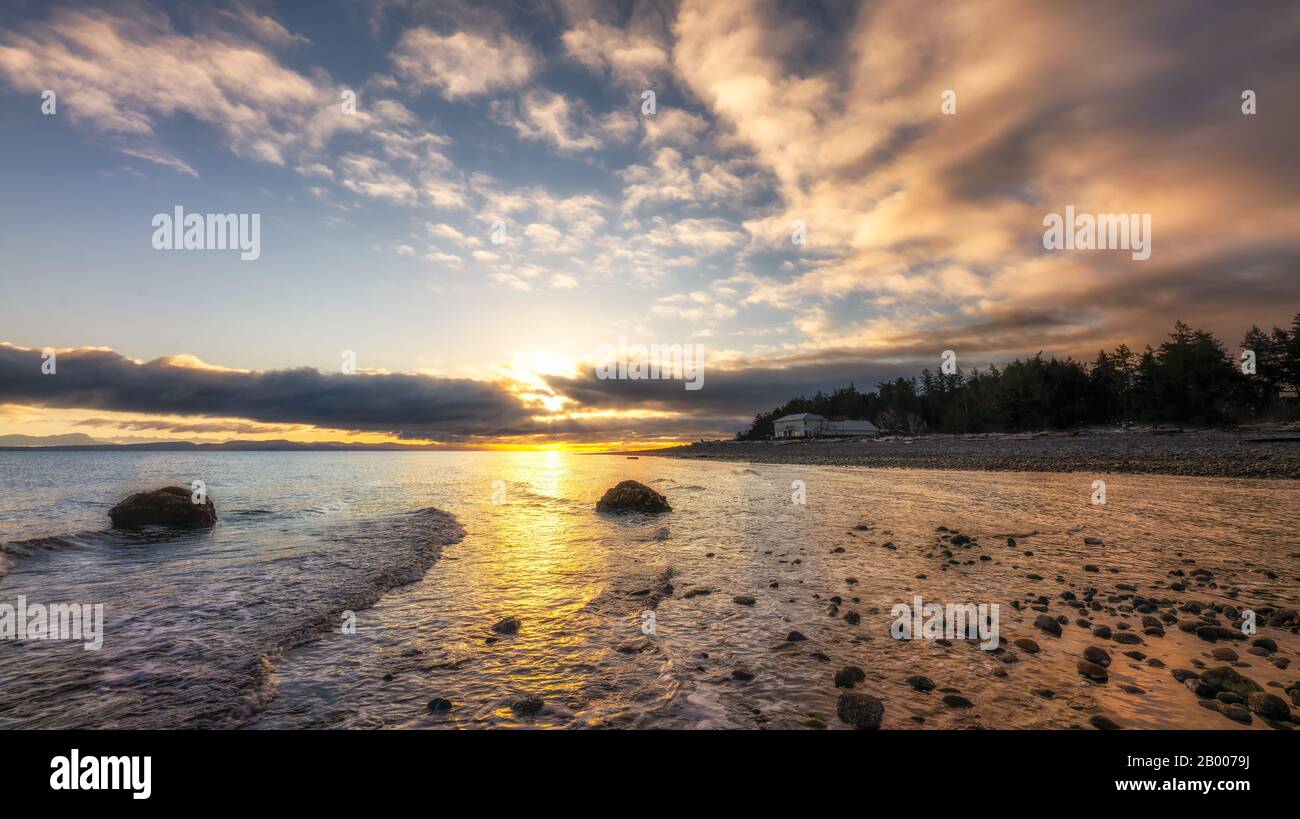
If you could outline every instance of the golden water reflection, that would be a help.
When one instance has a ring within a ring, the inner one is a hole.
[[[327,724],[441,727],[843,727],[835,717],[834,670],[853,663],[869,673],[861,687],[887,701],[886,727],[1071,727],[1099,713],[1127,727],[1240,727],[1201,707],[1168,669],[1208,660],[1208,646],[1174,628],[1136,648],[1164,662],[1164,669],[1122,656],[1131,647],[1107,644],[1114,661],[1108,685],[1090,685],[1074,668],[1083,648],[1096,641],[1075,625],[1058,641],[1032,628],[1034,611],[1011,606],[1046,594],[1053,612],[1078,616],[1061,604],[1060,593],[1095,585],[1109,595],[1119,581],[1170,596],[1168,572],[1190,560],[1217,573],[1220,588],[1189,591],[1187,599],[1227,601],[1228,588],[1242,588],[1237,604],[1297,606],[1295,584],[1261,575],[1254,567],[1291,565],[1300,515],[1300,489],[1293,483],[1111,475],[1107,507],[1089,505],[1090,480],[1078,475],[948,472],[725,464],[552,452],[511,452],[422,461],[412,465],[415,492],[458,515],[468,533],[420,583],[363,614],[376,639],[294,653],[278,672],[280,697],[260,720],[261,725],[302,725],[304,710]],[[893,640],[889,608],[917,594],[936,602],[998,602],[1004,641],[1032,636],[1045,650],[1010,663],[970,645]],[[612,518],[593,511],[603,490],[630,477],[668,494],[675,511],[655,518]],[[973,700],[975,709],[951,709],[903,683],[919,672]],[[946,563],[936,528],[941,525],[975,536],[979,544],[956,565]],[[673,589],[655,609],[656,634],[641,634],[642,614],[670,572]],[[1282,669],[1249,656],[1248,674],[1263,684],[1290,680]],[[346,685],[330,675],[344,650],[361,669]],[[537,715],[518,715],[510,704],[524,693],[547,703]],[[498,638],[489,627],[505,615],[521,618],[519,634]],[[430,715],[420,705],[436,694],[459,704],[448,713]],[[1135,614],[1089,613],[1097,622],[1141,624]],[[343,715],[303,704],[326,690]],[[1273,629],[1285,653],[1295,655],[1300,637]],[[791,504],[791,481],[806,481],[807,505]],[[492,503],[491,484],[504,480],[504,502]],[[827,616],[828,600],[841,595],[841,616]],[[810,638],[791,647],[783,638],[793,629]],[[731,677],[737,667],[755,675],[742,685]],[[756,597],[754,607],[731,602],[736,594]],[[857,626],[843,620],[846,609],[860,613]],[[1101,537],[1104,547],[1084,545],[1083,536]],[[1101,564],[1101,574],[1084,572],[1084,564]],[[403,640],[390,634],[414,623]]]

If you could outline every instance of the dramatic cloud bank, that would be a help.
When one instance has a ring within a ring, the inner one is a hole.
[[[37,235],[49,215],[16,213],[0,304],[0,339],[25,346],[101,344],[161,357],[185,350],[260,372],[224,374],[82,350],[69,355],[105,380],[80,386],[71,377],[0,384],[13,403],[229,418],[434,437],[561,436],[689,437],[722,432],[795,394],[934,370],[944,349],[956,350],[965,367],[1038,353],[1093,357],[1099,348],[1157,343],[1178,318],[1235,343],[1252,324],[1287,323],[1300,301],[1300,106],[1300,5],[1278,3],[899,0],[806,5],[763,0],[557,0],[539,3],[383,0],[303,14],[268,2],[223,2],[179,8],[137,0],[23,5],[0,25],[0,91],[23,149],[47,168],[75,165],[57,217],[80,234],[99,234],[107,201],[145,225],[151,213],[219,191],[266,215],[267,254],[254,276],[221,278],[224,298],[198,307],[139,275],[138,235],[97,236],[94,259],[54,264]],[[698,393],[673,384],[600,381],[589,374],[597,348],[624,335],[639,343],[705,343],[709,375]],[[1044,218],[1069,208],[1092,214],[1138,214],[1151,222],[1149,259],[1123,250],[1045,250]],[[179,332],[152,345],[129,330],[179,307],[222,327],[263,302],[278,307],[277,319],[191,346]],[[394,372],[453,371],[466,380],[365,375],[353,381],[293,367],[358,347]],[[509,360],[533,357],[572,365],[520,377],[551,399],[544,407],[496,377]],[[98,311],[101,264],[150,297]],[[27,271],[67,309],[33,311]],[[177,388],[149,393],[110,380],[166,376]],[[211,275],[197,258],[174,254],[168,273]],[[43,89],[58,90],[58,117],[36,111]],[[430,368],[440,349],[455,347],[454,367]],[[69,139],[107,150],[70,158]],[[357,92],[355,111],[340,108],[344,90]]]
[[[56,353],[54,375],[42,374],[42,352],[0,344],[0,402],[121,412],[251,419],[258,422],[308,424],[331,429],[382,432],[409,438],[448,440],[485,436],[518,435],[538,429],[519,400],[495,385],[470,380],[394,374],[326,374],[306,368],[269,372],[247,372],[196,366],[166,358],[140,363],[108,350],[81,349]]]

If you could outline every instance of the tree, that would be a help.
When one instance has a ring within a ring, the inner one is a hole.
[[[1215,336],[1178,321],[1164,342],[1137,355],[1123,343],[1110,353],[1100,350],[1092,363],[1041,356],[1013,360],[1002,367],[946,374],[923,370],[918,378],[901,378],[878,384],[875,392],[860,393],[854,384],[810,397],[800,396],[767,413],[758,413],[749,429],[736,435],[741,441],[771,437],[774,418],[804,412],[873,420],[881,429],[917,434],[927,429],[946,432],[1013,431],[1072,428],[1084,424],[1164,423],[1230,424],[1247,419],[1294,416],[1300,408],[1300,314],[1295,315],[1290,329],[1274,327],[1270,333],[1253,326],[1241,344],[1256,353],[1256,373],[1248,376]]]

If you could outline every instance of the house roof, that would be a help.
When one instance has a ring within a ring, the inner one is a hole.
[[[847,420],[833,421],[831,423],[835,429],[850,430],[876,431],[877,427],[869,421],[863,420],[845,419]]]
[[[827,420],[822,416],[811,413],[801,413],[797,414],[792,414],[774,420],[774,422],[804,420]]]

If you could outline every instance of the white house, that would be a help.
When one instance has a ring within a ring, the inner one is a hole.
[[[775,438],[792,438],[815,437],[820,434],[826,419],[820,415],[809,413],[802,413],[788,415],[773,421]]]
[[[800,413],[785,416],[774,421],[774,438],[842,437],[876,435],[879,431],[871,422],[863,420],[829,420],[822,416],[811,413]]]

